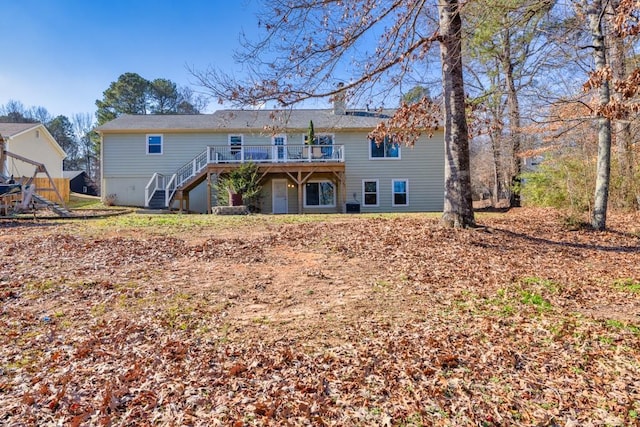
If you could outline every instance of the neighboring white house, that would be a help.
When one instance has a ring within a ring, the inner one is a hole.
[[[0,134],[5,141],[5,150],[33,161],[44,164],[51,178],[63,178],[63,160],[67,155],[42,123],[0,123]],[[34,175],[35,166],[8,156],[0,169],[0,174],[3,170],[7,176],[22,177],[30,177]]]
[[[443,210],[444,154],[443,134],[440,130],[431,138],[423,137],[412,147],[406,147],[390,142],[378,145],[367,136],[390,113],[333,109],[295,110],[222,110],[208,115],[124,115],[97,128],[101,138],[101,185],[103,197],[115,197],[118,204],[153,207],[180,206],[192,211],[209,212],[216,201],[211,189],[218,175],[226,173],[246,162],[255,162],[259,167],[263,189],[260,205],[262,213],[313,213],[344,212],[359,206],[360,212],[402,212],[439,211]],[[312,145],[306,144],[311,120],[316,134]]]

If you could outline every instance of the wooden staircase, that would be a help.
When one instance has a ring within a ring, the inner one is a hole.
[[[166,190],[157,189],[153,194],[150,201],[148,203],[148,207],[151,209],[165,209],[167,208],[165,200],[166,194]]]
[[[189,191],[197,186],[206,178],[209,152],[208,148],[177,170],[177,172],[170,177],[158,173],[154,174],[145,189],[145,206],[152,209],[168,209],[174,198],[178,199],[182,198],[183,191]]]

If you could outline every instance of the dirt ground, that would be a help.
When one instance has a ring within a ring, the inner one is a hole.
[[[224,227],[212,223],[168,222],[150,215],[144,228],[113,221],[7,221],[0,223],[0,425],[278,425],[529,426],[639,425],[640,413],[640,214],[611,214],[607,232],[594,232],[554,210],[520,209],[478,216],[479,230],[441,229],[436,218],[424,215],[376,216],[328,216],[323,220],[285,222],[266,216]]]

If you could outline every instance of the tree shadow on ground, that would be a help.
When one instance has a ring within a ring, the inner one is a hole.
[[[632,238],[636,240],[636,244],[632,246],[616,245],[607,245],[591,243],[576,242],[572,242],[557,240],[553,240],[549,238],[538,237],[523,233],[500,228],[491,228],[491,230],[503,233],[512,238],[525,240],[536,244],[572,248],[576,249],[593,250],[606,252],[623,253],[640,253],[640,238],[634,234],[611,230],[607,230],[608,232],[620,235],[628,238]],[[592,230],[593,233],[601,233],[597,231]]]

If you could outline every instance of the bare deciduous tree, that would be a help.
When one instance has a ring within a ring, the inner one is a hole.
[[[243,40],[243,49],[235,58],[244,68],[244,79],[238,79],[236,75],[213,68],[202,71],[191,70],[198,82],[213,96],[236,105],[262,105],[271,100],[284,107],[313,98],[325,98],[345,94],[354,99],[392,93],[406,79],[410,78],[416,66],[427,62],[427,55],[432,46],[439,44],[442,63],[445,140],[445,200],[443,222],[449,226],[462,227],[473,226],[475,222],[472,206],[469,164],[469,153],[461,52],[461,2],[457,0],[437,0],[436,4],[423,0],[295,0],[272,0],[264,2],[265,10],[260,16],[260,24],[265,33],[259,41]],[[401,106],[391,127],[409,128],[417,122],[424,124],[433,122],[433,110],[427,101],[414,104]],[[412,144],[419,132],[409,132],[413,136],[405,138],[406,143]],[[412,120],[398,127],[403,117]],[[417,112],[416,105],[427,107]],[[340,78],[345,85],[335,85]]]

